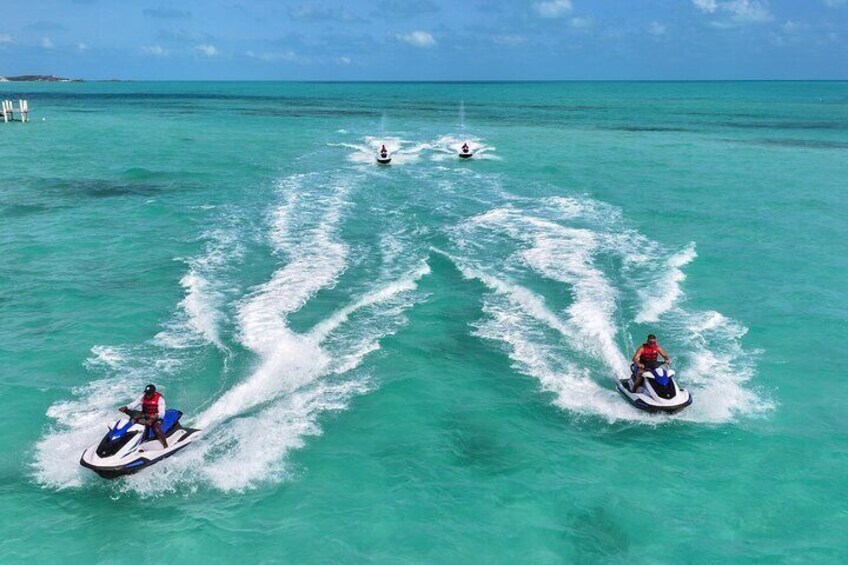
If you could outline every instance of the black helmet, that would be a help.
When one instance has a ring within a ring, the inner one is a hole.
[[[154,384],[149,384],[145,387],[144,392],[146,394],[152,394],[156,392],[156,388]]]

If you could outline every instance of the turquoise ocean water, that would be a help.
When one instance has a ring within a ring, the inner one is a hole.
[[[844,368],[848,363],[848,83],[287,84],[283,83],[176,83],[2,84],[0,97],[29,99],[31,124],[0,124],[0,426],[0,562],[123,563],[150,551],[173,562],[608,563],[844,562],[848,556],[848,443]],[[206,435],[182,453],[131,478],[107,483],[78,465],[78,458],[148,381]],[[649,331],[658,334],[695,402],[678,416],[638,414],[613,391],[631,353]],[[374,166],[373,149],[385,141],[396,153],[392,167]],[[454,151],[466,139],[478,150],[476,159],[460,163]]]

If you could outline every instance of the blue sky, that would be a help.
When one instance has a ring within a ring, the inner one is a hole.
[[[186,0],[181,2],[102,0],[4,0],[0,28],[0,75],[38,73],[97,79],[415,80],[616,79],[848,79],[848,0],[394,0],[354,1]]]

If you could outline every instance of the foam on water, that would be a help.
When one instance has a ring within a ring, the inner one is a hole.
[[[544,298],[523,286],[469,266],[464,260],[445,254],[455,264],[465,278],[478,280],[494,292],[484,298],[483,312],[488,317],[475,323],[476,335],[504,344],[515,369],[538,379],[543,390],[555,394],[554,403],[561,408],[580,414],[601,416],[610,421],[625,419],[629,420],[650,421],[646,416],[634,410],[620,399],[614,389],[591,377],[591,369],[574,358],[563,354],[580,334],[572,322],[563,319],[545,305]]]
[[[320,177],[313,175],[292,177],[281,182],[280,189],[284,203],[273,212],[270,239],[274,247],[274,252],[287,258],[288,263],[273,274],[270,280],[260,286],[241,302],[238,314],[240,339],[245,346],[262,355],[291,337],[284,317],[301,308],[317,291],[334,284],[345,268],[349,249],[336,235],[351,187],[349,179],[337,179],[328,194],[324,192]]]
[[[475,160],[501,160],[494,152],[496,148],[487,144],[479,137],[471,136],[467,136],[445,135],[428,144],[428,148],[432,151],[431,159],[440,162],[457,159],[463,145],[467,142]]]
[[[391,165],[402,165],[416,162],[420,158],[421,152],[429,146],[425,143],[416,143],[393,136],[379,137],[365,136],[360,144],[341,143],[330,145],[354,150],[348,157],[352,163],[374,165],[376,156],[384,144],[392,158]]]
[[[442,252],[466,278],[480,281],[487,289],[482,298],[482,318],[473,323],[474,334],[502,345],[517,370],[536,379],[558,407],[580,415],[653,424],[673,419],[719,424],[772,407],[748,386],[755,373],[754,355],[741,348],[746,328],[718,313],[685,310],[684,267],[697,257],[694,244],[673,252],[632,229],[616,207],[584,197],[523,198],[508,193],[497,178],[467,168],[439,167],[430,177],[411,168],[408,172],[444,196],[433,211],[455,225],[445,228],[450,248]],[[255,363],[238,383],[211,399],[208,407],[187,421],[205,431],[189,450],[123,482],[121,489],[147,496],[208,485],[221,490],[241,490],[288,476],[287,454],[321,431],[318,419],[326,412],[346,409],[352,398],[377,386],[361,363],[380,347],[380,341],[406,323],[405,312],[423,297],[417,292],[419,280],[428,274],[429,232],[409,218],[411,206],[370,203],[380,231],[377,249],[355,248],[342,238],[342,229],[356,207],[355,195],[369,176],[359,166],[347,171],[292,175],[279,181],[277,203],[267,212],[267,242],[279,265],[268,279],[234,301],[235,337],[255,355]],[[36,446],[35,475],[39,483],[59,488],[83,485],[86,476],[76,462],[82,450],[100,437],[116,406],[146,381],[178,372],[184,350],[208,343],[228,352],[221,330],[228,272],[240,254],[237,229],[207,232],[204,253],[187,260],[188,270],[179,282],[186,291],[174,314],[152,341],[135,348],[96,346],[85,366],[102,377],[74,392],[78,399],[55,403],[47,412],[56,424]],[[613,383],[627,374],[631,324],[649,323],[672,344],[681,384],[695,393],[694,406],[671,418],[649,416],[633,409],[617,395]],[[306,331],[293,331],[287,320],[320,292],[344,282],[352,254],[361,262],[363,254],[380,265],[379,274],[342,290],[349,298]],[[445,136],[430,144],[413,144],[396,138],[386,143],[395,154],[417,157],[425,151],[452,157],[464,140]],[[382,140],[367,137],[362,145],[351,145],[354,163],[370,163]],[[561,287],[571,299],[563,306],[561,293],[549,293],[552,285]],[[458,182],[476,187],[472,194],[457,190]]]
[[[497,160],[501,159],[494,152],[496,148],[485,143],[479,138],[471,136],[465,137],[449,135],[444,135],[432,141],[424,141],[416,142],[392,136],[380,137],[367,136],[358,144],[344,142],[328,144],[332,146],[354,150],[347,158],[353,163],[370,165],[375,163],[375,157],[384,144],[392,157],[392,165],[401,165],[413,163],[419,160],[423,155],[428,154],[431,160],[440,162],[457,159],[463,143],[468,143],[474,155],[474,159],[481,160]]]
[[[657,322],[661,316],[670,310],[681,297],[683,293],[681,286],[686,277],[683,268],[697,257],[694,244],[691,244],[683,250],[672,255],[665,263],[664,274],[652,284],[640,291],[642,303],[642,307],[634,320],[638,323],[646,323]]]
[[[100,378],[74,390],[75,399],[57,402],[48,409],[47,415],[54,423],[36,446],[33,464],[36,481],[58,488],[82,485],[84,474],[77,462],[83,450],[102,436],[106,426],[118,418],[114,408],[132,400],[132,391],[140,390],[147,382],[155,382],[167,388],[169,377],[176,374],[184,362],[192,355],[190,349],[211,344],[223,351],[228,352],[219,334],[219,326],[223,317],[220,311],[224,297],[222,277],[232,263],[240,257],[241,249],[233,228],[226,218],[219,222],[227,227],[210,230],[202,236],[206,241],[203,252],[196,257],[178,260],[187,262],[189,269],[179,282],[186,292],[171,318],[163,324],[163,329],[147,342],[131,346],[110,346],[100,345],[92,347],[92,356],[84,362],[87,370]]]
[[[616,293],[606,275],[595,266],[593,256],[599,245],[597,235],[590,230],[570,228],[548,220],[522,214],[511,208],[494,210],[471,220],[476,226],[499,230],[524,243],[526,247],[517,254],[524,263],[543,277],[569,285],[572,290],[573,301],[568,310],[573,335],[579,342],[582,350],[602,359],[615,375],[626,376],[627,364],[614,341],[617,331],[613,318],[616,307]]]
[[[206,428],[298,387],[323,373],[329,359],[315,341],[291,331],[287,326],[286,317],[299,309],[321,289],[334,285],[345,268],[349,248],[336,237],[352,185],[350,178],[337,178],[326,188],[318,175],[297,175],[280,181],[279,191],[283,203],[271,213],[270,240],[274,247],[273,251],[287,259],[287,263],[243,300],[238,308],[239,336],[242,343],[260,356],[259,366],[249,378],[228,391],[197,419],[198,425]]]
[[[250,377],[226,393],[198,418],[198,424],[209,432],[209,445],[204,448],[210,455],[203,463],[202,478],[221,490],[243,489],[261,482],[280,478],[286,452],[302,446],[305,436],[321,433],[315,421],[325,410],[344,410],[350,397],[368,390],[361,374],[351,374],[368,354],[379,349],[379,340],[393,332],[403,322],[402,313],[413,304],[418,280],[431,271],[425,262],[400,278],[369,291],[332,314],[304,335],[289,331]],[[257,429],[273,430],[274,439],[262,442],[256,435]],[[183,465],[188,473],[191,462],[186,460]],[[358,316],[356,323],[351,323],[352,316]],[[251,409],[261,407],[257,414]]]
[[[180,488],[194,489],[203,482],[225,490],[246,488],[262,481],[280,478],[286,452],[302,445],[306,436],[321,432],[316,423],[320,413],[343,408],[351,396],[367,391],[366,378],[355,371],[367,354],[379,349],[379,339],[395,331],[404,321],[403,314],[416,300],[414,293],[419,279],[429,273],[429,265],[405,251],[403,237],[394,241],[394,252],[386,257],[379,284],[365,291],[303,335],[289,329],[285,317],[303,306],[318,290],[334,285],[345,269],[348,247],[337,235],[356,179],[342,175],[327,186],[323,177],[315,175],[294,175],[279,182],[281,204],[271,211],[269,237],[273,252],[284,258],[284,265],[265,282],[241,300],[238,307],[239,339],[259,356],[257,366],[246,379],[225,392],[194,420],[205,433],[190,449],[123,483],[122,489],[154,495]],[[37,445],[34,465],[39,483],[59,488],[83,485],[86,475],[77,463],[81,451],[102,436],[104,426],[114,417],[113,408],[126,400],[126,394],[157,374],[167,355],[151,363],[149,353],[129,355],[114,348],[96,347],[88,365],[106,367],[115,374],[75,391],[79,400],[56,403],[47,413],[57,424]],[[174,334],[178,328],[191,328],[210,337],[208,321],[191,303],[197,296],[206,296],[190,270],[187,297],[179,304],[178,311],[189,315],[184,326],[175,323],[165,331]],[[217,255],[210,252],[189,264],[208,270],[218,265]],[[161,334],[150,345],[160,349],[171,344]],[[272,437],[257,440],[256,429],[273,429]],[[385,242],[397,234],[380,238]]]
[[[660,245],[629,228],[618,209],[588,198],[510,199],[508,204],[469,218],[451,231],[458,250],[448,255],[465,277],[480,280],[493,292],[483,298],[485,318],[476,324],[476,334],[504,344],[517,369],[538,379],[543,389],[556,394],[555,404],[576,413],[598,415],[607,420],[664,421],[636,412],[613,391],[615,379],[627,377],[630,353],[625,339],[630,323],[654,323],[657,331],[678,347],[676,358],[687,360],[678,365],[680,384],[693,391],[697,403],[672,419],[718,423],[761,412],[772,405],[745,385],[755,374],[754,358],[740,346],[745,328],[715,313],[690,312],[679,306],[685,297],[682,284],[685,279],[683,268],[696,257],[693,243],[677,253],[668,253]],[[545,297],[517,279],[532,281],[536,276],[567,285],[573,299],[562,314],[548,308]],[[621,305],[636,303],[634,317],[629,319]]]
[[[93,356],[85,362],[90,371],[105,370],[106,376],[74,390],[75,399],[56,402],[48,408],[47,415],[54,423],[41,439],[36,443],[33,467],[35,479],[41,484],[56,488],[68,488],[82,485],[86,474],[77,462],[83,450],[97,441],[118,417],[115,408],[131,400],[128,396],[129,391],[139,390],[155,376],[162,376],[161,368],[146,362],[150,354],[148,345],[141,345],[136,352],[129,348],[119,349],[112,347],[96,346],[92,348]]]
[[[107,346],[98,346],[91,347],[91,351],[94,356],[86,360],[86,365],[90,367],[94,367],[98,365],[103,365],[113,369],[118,367],[125,359],[124,355],[119,348]]]
[[[302,445],[305,437],[320,432],[316,422],[321,413],[344,408],[349,398],[367,390],[366,377],[355,370],[369,353],[379,350],[379,340],[405,323],[404,312],[419,299],[415,293],[418,281],[431,270],[408,234],[389,232],[381,236],[382,264],[378,284],[365,284],[361,293],[303,334],[289,329],[286,317],[304,306],[319,290],[334,286],[347,267],[348,246],[338,234],[351,203],[350,195],[358,179],[342,173],[330,178],[320,175],[292,175],[279,182],[280,204],[270,212],[268,239],[273,253],[281,258],[282,266],[237,303],[238,339],[258,356],[256,366],[246,378],[228,390],[188,423],[203,428],[204,434],[189,450],[123,482],[122,489],[153,496],[179,488],[194,489],[203,482],[224,490],[244,488],[281,477],[286,452]],[[165,368],[176,370],[180,364],[164,352],[178,353],[189,342],[177,339],[187,333],[205,336],[210,342],[219,341],[216,316],[204,307],[215,296],[199,273],[216,273],[226,262],[228,241],[218,237],[203,256],[188,261],[190,269],[181,282],[188,292],[178,306],[176,317],[140,352],[131,354],[112,348],[96,347],[88,364],[93,367],[106,367],[111,374],[76,391],[78,400],[55,403],[47,413],[57,424],[39,443],[34,464],[38,482],[59,488],[83,485],[86,474],[77,463],[81,451],[100,437],[116,405],[126,401],[126,395]],[[271,434],[258,439],[256,429],[273,430]]]
[[[697,401],[681,415],[681,419],[719,423],[728,421],[739,415],[757,415],[775,408],[775,404],[764,391],[749,388],[750,382],[756,374],[755,362],[757,353],[744,350],[740,341],[747,332],[747,328],[715,311],[692,312],[677,308],[668,312],[669,325],[685,344],[686,360],[682,374],[694,392]]]
[[[319,382],[283,398],[264,409],[253,417],[236,419],[231,425],[221,428],[221,433],[215,435],[209,449],[213,450],[218,446],[226,447],[226,457],[211,460],[204,469],[205,478],[216,488],[227,491],[244,489],[260,482],[277,481],[286,477],[285,455],[292,450],[303,447],[308,436],[320,435],[321,429],[316,421],[325,412],[345,410],[353,396],[367,392],[368,388],[366,379],[351,379],[338,383]],[[268,433],[256,433],[263,430]]]
[[[224,303],[226,294],[224,286],[225,274],[243,255],[243,247],[238,240],[238,230],[233,226],[208,230],[202,237],[207,241],[204,253],[198,256],[186,259],[179,259],[188,265],[188,270],[179,282],[185,291],[185,297],[179,302],[177,313],[155,337],[156,342],[163,347],[178,349],[194,347],[207,343],[212,344],[224,353],[230,353],[220,337],[220,326],[223,321],[222,307]],[[220,219],[218,223],[227,224],[228,219]]]
[[[588,365],[572,360],[562,354],[562,350],[567,347],[563,341],[551,338],[538,324],[536,316],[528,316],[513,304],[500,301],[495,295],[485,298],[483,311],[489,318],[476,323],[476,334],[483,338],[503,343],[506,347],[514,369],[537,378],[543,391],[554,393],[554,405],[576,414],[601,417],[608,421],[627,420],[650,422],[650,417],[633,409],[619,398],[618,393],[601,378],[592,378],[592,370]]]

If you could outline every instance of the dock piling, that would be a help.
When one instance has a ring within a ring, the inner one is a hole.
[[[25,123],[29,121],[29,112],[28,101],[20,99],[18,100],[18,104],[17,108],[12,100],[2,100],[0,103],[0,113],[2,116],[4,123],[15,121],[15,114],[19,114],[19,120],[21,123]]]

